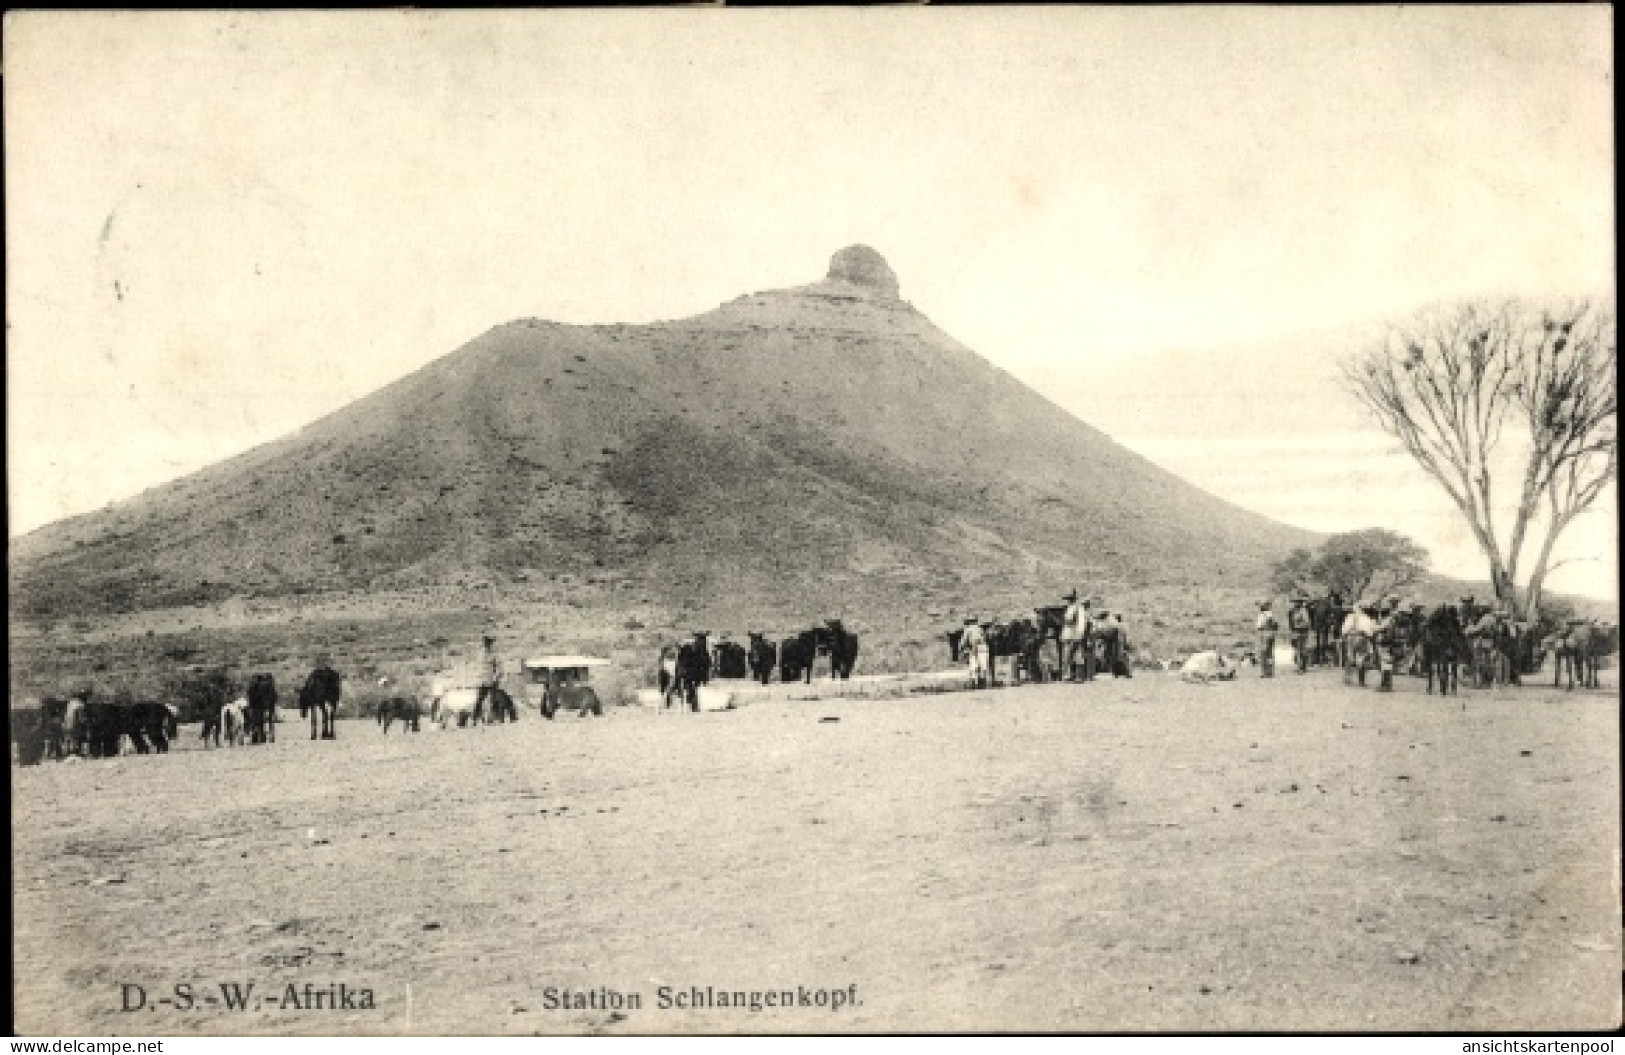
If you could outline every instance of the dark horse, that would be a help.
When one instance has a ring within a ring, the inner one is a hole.
[[[1011,683],[1019,684],[1024,678],[1035,681],[1047,681],[1047,670],[1041,659],[1041,651],[1044,638],[1034,619],[1020,618],[1006,622],[1001,620],[982,625],[989,647],[989,659],[996,682],[997,661],[1001,656],[1010,658]],[[962,628],[948,633],[952,660],[957,664],[960,660],[960,645],[964,632]]]
[[[275,709],[278,697],[273,675],[265,672],[251,675],[246,688],[246,706],[245,721],[250,743],[274,742]]]
[[[91,757],[116,757],[120,752],[120,737],[128,736],[137,754],[146,754],[154,750],[159,753],[167,753],[170,740],[174,739],[178,731],[178,719],[174,710],[162,703],[136,700],[129,693],[120,691],[111,700],[101,701],[93,699],[85,703],[85,715],[88,732],[88,748]]]
[[[810,678],[810,671],[816,655],[816,635],[809,631],[785,639],[778,648],[781,681],[786,682],[800,681],[805,673]]]
[[[847,680],[851,676],[857,659],[859,647],[858,636],[844,629],[840,619],[826,620],[826,625],[806,632],[801,636],[805,639],[810,635],[813,646],[813,656],[826,655],[830,658],[831,679]],[[810,685],[813,665],[810,660],[806,666],[804,680]]]
[[[499,686],[492,686],[488,698],[490,710],[488,715],[483,716],[487,724],[494,724],[518,721],[518,715],[517,708],[511,696]]]
[[[396,721],[401,722],[403,729],[419,733],[422,709],[417,699],[412,697],[393,697],[382,701],[378,704],[376,716],[384,734],[387,735],[391,724]]]
[[[1309,606],[1315,639],[1312,660],[1317,665],[1325,665],[1336,661],[1343,620],[1348,611],[1339,593],[1333,593],[1311,600]]]
[[[299,691],[300,714],[302,718],[309,714],[311,725],[311,739],[335,739],[335,733],[333,725],[342,693],[342,679],[338,672],[324,665],[313,670]]]
[[[712,666],[711,656],[705,633],[696,633],[691,640],[684,642],[677,651],[674,690],[687,705],[689,710],[695,712],[699,711],[698,688],[710,681]]]
[[[1447,604],[1435,608],[1422,623],[1420,646],[1421,663],[1427,680],[1425,691],[1431,695],[1436,678],[1440,694],[1459,694],[1459,673],[1462,666],[1472,662],[1472,649],[1461,622],[1460,613],[1456,606]]]
[[[748,662],[752,677],[764,685],[769,683],[773,670],[777,664],[777,650],[773,643],[766,638],[765,634],[757,632],[749,632]]]

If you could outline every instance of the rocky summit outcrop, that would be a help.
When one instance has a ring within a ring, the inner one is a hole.
[[[407,377],[291,435],[109,508],[48,526],[12,542],[12,617],[28,620],[298,594],[465,588],[482,603],[505,584],[585,574],[665,609],[790,620],[840,610],[859,620],[1057,595],[1063,585],[1142,591],[1157,584],[1257,584],[1269,560],[1312,537],[1219,501],[1133,454],[958,343],[900,298],[894,272],[874,250],[855,245],[834,255],[827,278],[803,287],[745,295],[697,317],[647,325],[566,325],[530,319],[503,324]]]
[[[897,298],[899,294],[899,285],[897,277],[882,255],[870,247],[863,245],[853,245],[839,251],[832,257],[828,271],[827,279],[851,284],[889,298]]]

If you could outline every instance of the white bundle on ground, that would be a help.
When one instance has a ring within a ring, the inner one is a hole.
[[[1206,651],[1194,654],[1186,660],[1180,670],[1180,676],[1182,680],[1204,684],[1213,680],[1230,680],[1236,677],[1237,667],[1226,660],[1222,654],[1216,651]]]

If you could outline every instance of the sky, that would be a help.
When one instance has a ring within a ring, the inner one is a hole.
[[[1615,282],[1611,10],[1598,6],[1527,8],[1063,8],[294,13],[9,13],[4,41],[9,534],[130,496],[287,432],[376,389],[513,317],[632,323],[694,315],[742,293],[812,281],[839,247],[864,242],[885,254],[910,301],[956,338],[1129,446],[1227,499],[1318,531],[1390,525],[1430,547],[1439,571],[1482,575],[1482,561],[1439,494],[1325,382],[1327,363],[1374,324],[1459,296],[1592,296]],[[1617,598],[1613,493],[1572,531],[1557,587]],[[1228,397],[1194,415],[1176,380],[1194,364],[1234,363],[1203,383]],[[1307,371],[1294,387],[1275,383],[1283,361]]]

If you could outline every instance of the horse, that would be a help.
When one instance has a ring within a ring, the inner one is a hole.
[[[1600,688],[1599,673],[1602,657],[1612,653],[1617,647],[1617,629],[1603,624],[1571,619],[1564,632],[1553,635],[1546,640],[1547,650],[1556,655],[1553,686],[1558,687],[1564,671],[1568,670],[1568,690],[1573,690],[1577,675],[1582,688]]]
[[[831,679],[848,680],[852,674],[858,654],[858,636],[845,630],[840,619],[829,619],[825,625],[808,632],[813,635],[815,655],[826,655],[830,658]],[[809,661],[806,669],[805,680],[810,683],[812,675],[812,665]]]
[[[246,697],[239,697],[219,709],[216,713],[216,746],[220,746],[219,737],[222,729],[226,746],[240,746],[247,741],[248,731],[248,701]]]
[[[335,739],[334,721],[342,693],[342,679],[338,672],[324,665],[318,667],[312,671],[299,691],[300,714],[302,718],[309,714],[311,725],[311,739]]]
[[[809,671],[816,656],[816,637],[810,632],[804,632],[783,640],[778,648],[781,681],[787,683],[801,680],[804,673]]]
[[[680,700],[687,704],[689,711],[699,711],[698,688],[710,681],[712,668],[710,651],[707,645],[707,634],[696,633],[691,640],[685,642],[678,648],[674,684],[674,691]]]
[[[1326,665],[1339,655],[1339,644],[1343,620],[1346,613],[1340,595],[1335,592],[1312,599],[1308,604],[1315,641],[1311,659],[1315,665]]]
[[[517,708],[511,696],[499,686],[491,686],[488,690],[489,712],[481,715],[488,724],[515,722],[519,721]]]
[[[392,723],[399,721],[405,729],[415,733],[420,731],[421,708],[417,699],[413,697],[392,697],[378,703],[376,718],[386,736]]]
[[[748,661],[746,648],[734,641],[721,641],[713,648],[713,668],[717,677],[729,679],[746,677],[748,672]]]
[[[1453,605],[1441,605],[1428,615],[1422,625],[1420,647],[1421,662],[1427,680],[1425,692],[1431,695],[1436,677],[1440,695],[1459,694],[1459,672],[1461,666],[1471,661],[1472,651],[1461,622],[1459,610]]]
[[[1339,664],[1342,669],[1344,683],[1349,684],[1349,674],[1351,667],[1357,671],[1358,684],[1363,687],[1366,683],[1366,672],[1373,667],[1376,658],[1374,636],[1376,627],[1373,618],[1361,611],[1356,610],[1348,613],[1342,622],[1339,635]]]
[[[245,713],[249,742],[259,744],[268,742],[273,736],[269,731],[273,723],[277,697],[274,676],[268,673],[259,673],[251,676],[246,689],[246,709]]]
[[[1024,675],[1032,681],[1047,681],[1045,668],[1041,661],[1042,638],[1039,629],[1033,620],[1023,617],[1007,622],[996,622],[986,628],[991,664],[995,668],[999,657],[1011,657],[1011,681],[1019,685]]]
[[[86,713],[86,699],[76,697],[69,700],[64,711],[63,724],[63,753],[83,757],[87,756],[89,732]]]
[[[23,766],[38,765],[47,755],[49,750],[47,724],[49,720],[43,702],[35,697],[13,704],[10,714],[10,731],[12,743],[16,745],[18,764]]]
[[[748,662],[752,677],[764,685],[768,684],[777,662],[777,650],[772,642],[763,633],[749,632]]]
[[[488,723],[480,701],[480,690],[472,687],[442,688],[436,685],[436,693],[429,709],[429,719],[444,729],[453,721],[458,728]],[[499,693],[503,690],[495,689]]]
[[[47,696],[40,702],[39,715],[41,723],[41,757],[61,760],[65,757],[67,745],[67,717],[69,701],[56,697]]]
[[[116,757],[120,754],[121,739],[127,736],[137,754],[167,753],[170,740],[178,733],[178,713],[174,707],[159,702],[136,700],[129,692],[121,691],[108,701],[87,701],[86,706],[88,737],[91,757]]]
[[[1103,619],[1096,619],[1088,647],[1094,648],[1096,657],[1095,670],[1103,675],[1133,677],[1128,658],[1130,649],[1126,631],[1121,624]]]

